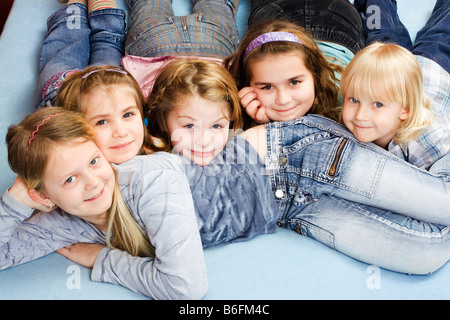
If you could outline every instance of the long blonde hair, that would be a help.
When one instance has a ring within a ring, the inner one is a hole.
[[[79,72],[74,73],[66,78],[58,90],[56,98],[55,105],[63,107],[68,110],[73,110],[83,112],[81,104],[81,98],[83,94],[87,94],[95,90],[116,85],[129,87],[143,119],[144,117],[144,108],[145,100],[138,83],[132,75],[122,68],[115,66],[103,65],[105,66],[90,66]],[[139,154],[146,155],[145,147],[149,147],[150,138],[146,130],[144,130],[144,142]]]
[[[75,141],[81,138],[83,142],[90,141],[95,142],[93,129],[81,113],[58,107],[45,107],[24,118],[21,123],[10,127],[7,133],[6,138],[8,149],[8,161],[11,168],[24,182],[28,188],[39,190],[43,187],[43,182],[46,165],[55,145],[61,143],[81,143]],[[109,219],[106,240],[108,246],[127,251],[132,255],[147,256],[154,256],[154,250],[145,232],[135,219],[124,200],[116,178],[112,205],[108,211]]]
[[[311,108],[307,113],[319,114],[337,120],[339,113],[339,89],[338,85],[339,81],[335,73],[341,73],[344,68],[327,60],[320,50],[310,34],[306,29],[294,23],[287,21],[279,20],[264,23],[256,25],[250,28],[241,40],[239,47],[234,54],[224,60],[225,67],[230,70],[237,83],[238,89],[248,86],[252,77],[251,66],[253,62],[262,59],[267,56],[293,52],[298,53],[304,60],[306,68],[312,73],[314,80],[315,99]],[[247,57],[245,61],[243,59],[245,51],[252,40],[261,35],[270,32],[288,32],[293,34],[300,40],[302,44],[294,42],[284,41],[267,42],[254,49]]]
[[[190,95],[198,96],[205,99],[219,102],[222,101],[227,101],[230,113],[230,127],[235,130],[242,129],[242,116],[239,98],[237,88],[234,79],[224,67],[212,61],[200,59],[178,59],[164,67],[157,77],[151,92],[148,98],[146,116],[148,120],[148,129],[151,136],[159,139],[159,143],[153,143],[150,148],[152,151],[172,151],[172,145],[171,136],[167,124],[167,116],[169,112],[182,105],[183,97]]]
[[[424,92],[421,68],[411,52],[399,45],[375,42],[358,52],[345,69],[341,79],[341,92],[343,97],[349,94],[361,97],[369,97],[372,101],[385,100],[397,103],[401,105],[409,110],[409,117],[403,121],[394,139],[395,143],[403,143],[413,139],[418,136],[421,130],[429,125],[433,118],[432,112],[430,109],[430,101]]]

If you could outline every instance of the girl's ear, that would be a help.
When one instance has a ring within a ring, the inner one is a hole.
[[[409,117],[410,111],[409,107],[403,107],[399,117],[401,120],[405,120]]]
[[[47,208],[53,208],[54,205],[50,199],[42,192],[35,189],[29,189],[28,192],[30,198],[35,202]]]

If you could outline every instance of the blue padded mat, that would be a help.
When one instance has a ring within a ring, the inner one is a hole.
[[[311,239],[280,228],[276,234],[260,236],[250,241],[206,249],[205,254],[208,272],[209,290],[204,299],[415,299],[450,299],[450,265],[448,264],[434,274],[426,276],[412,276],[389,271],[362,263],[337,252]],[[18,122],[27,114],[33,111],[34,92],[41,41],[46,29],[46,18],[61,6],[56,0],[16,0],[0,40],[0,106],[1,110],[0,125],[0,136],[4,137],[9,125]],[[147,298],[117,285],[90,281],[90,270],[80,266],[54,253],[40,259],[0,272],[0,299],[127,299],[138,300]],[[430,16],[435,0],[398,0],[400,17],[410,31],[412,39]],[[8,167],[5,143],[0,143],[0,191],[8,188],[14,180],[14,175]],[[237,20],[240,34],[244,34],[251,0],[241,0]],[[190,13],[190,0],[173,0],[176,14],[182,15]],[[119,7],[126,9],[124,1],[118,0]]]

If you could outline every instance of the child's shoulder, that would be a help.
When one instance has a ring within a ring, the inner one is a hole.
[[[155,171],[160,171],[165,169],[179,171],[183,171],[182,164],[182,160],[180,156],[176,155],[166,152],[156,152],[149,155],[145,155],[137,156],[128,161],[118,165],[114,165],[114,168],[119,172],[131,172],[141,174],[150,172]]]

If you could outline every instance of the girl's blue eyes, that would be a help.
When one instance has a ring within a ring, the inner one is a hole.
[[[99,159],[100,158],[94,158],[90,163],[91,167],[92,166],[98,163]]]
[[[66,184],[70,184],[74,182],[76,179],[75,175],[70,177],[65,181]],[[95,165],[99,162],[100,158],[97,157],[93,159],[90,162],[90,166],[94,166]]]
[[[375,108],[379,108],[383,107],[383,104],[380,102],[373,102],[373,106],[377,107]],[[350,98],[351,103],[355,104],[359,103],[359,100],[356,99],[352,97],[353,98]]]
[[[128,118],[134,115],[134,113],[130,112],[128,112],[124,114],[123,117],[124,118]],[[107,123],[107,120],[100,120],[95,124],[98,125],[103,125]]]
[[[71,176],[73,177],[70,177],[64,182],[69,184],[72,183],[75,179],[75,177]]]
[[[378,108],[382,107],[384,105],[382,103],[378,102],[374,102],[374,106]]]

